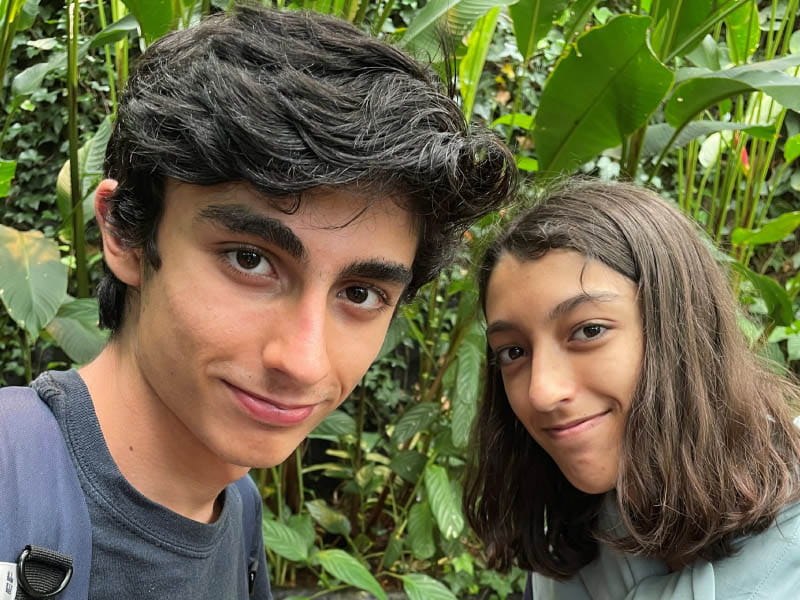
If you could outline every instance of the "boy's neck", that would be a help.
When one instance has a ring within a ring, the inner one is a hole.
[[[133,356],[120,339],[112,340],[95,360],[79,370],[91,395],[102,433],[112,457],[122,474],[131,485],[146,497],[185,517],[202,522],[214,522],[219,515],[221,504],[218,500],[224,487],[247,473],[248,468],[226,463],[207,449],[161,401],[142,375]]]

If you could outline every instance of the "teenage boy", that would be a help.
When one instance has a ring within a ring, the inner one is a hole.
[[[98,290],[101,323],[112,331],[110,342],[95,361],[77,371],[45,373],[32,385],[56,417],[88,506],[92,535],[90,599],[186,598],[211,600],[270,597],[263,547],[257,544],[250,570],[241,542],[261,535],[244,529],[242,512],[257,492],[247,477],[249,468],[277,466],[351,392],[379,351],[397,305],[409,298],[445,264],[464,229],[513,194],[516,170],[508,151],[488,132],[467,126],[457,105],[441,93],[434,74],[394,48],[366,36],[344,22],[317,15],[241,7],[165,37],[147,49],[127,85],[107,154],[106,177],[96,191],[95,206],[107,270]],[[259,527],[260,511],[249,519]]]

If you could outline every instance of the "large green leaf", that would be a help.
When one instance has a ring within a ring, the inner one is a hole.
[[[427,402],[415,405],[411,407],[405,412],[396,425],[392,435],[392,441],[398,446],[406,442],[417,433],[426,429],[430,426],[439,413],[440,409],[439,404]]]
[[[401,576],[404,585],[404,589],[410,600],[457,600],[456,596],[443,584],[427,575],[420,573],[414,573]]]
[[[455,392],[452,396],[453,413],[451,422],[452,440],[455,445],[460,448],[466,446],[477,409],[478,396],[481,386],[481,367],[484,355],[485,341],[482,324],[476,320],[457,353],[457,372]]]
[[[705,109],[723,100],[746,92],[761,91],[773,98],[782,105],[796,111],[800,111],[800,79],[786,74],[782,70],[800,64],[800,55],[790,55],[782,58],[719,71],[704,71],[700,74],[683,81],[676,86],[665,106],[665,118],[672,127],[681,128]]]
[[[497,23],[500,7],[496,7],[491,9],[476,22],[475,26],[468,39],[466,53],[459,65],[459,83],[462,100],[462,111],[467,120],[471,120],[474,102],[488,52]]]
[[[791,300],[785,290],[774,280],[769,277],[759,274],[744,266],[737,262],[733,261],[730,266],[747,278],[754,286],[766,304],[769,316],[776,324],[786,326],[791,324],[794,320],[794,312]]]
[[[30,339],[36,339],[41,331],[53,318],[66,297],[67,279],[67,267],[61,261],[57,242],[47,238],[39,231],[21,231],[0,225],[0,297],[8,313],[18,326],[26,331]]]
[[[446,470],[441,466],[430,464],[425,468],[425,485],[430,505],[440,531],[445,538],[452,539],[457,537],[464,528],[464,517]]]
[[[97,356],[104,346],[107,340],[107,333],[99,328],[98,321],[98,304],[95,298],[85,298],[66,302],[61,305],[54,319],[45,328],[74,363],[82,364],[87,363]]]
[[[135,17],[141,29],[142,35],[148,45],[170,31],[177,20],[178,15],[173,12],[173,0],[122,0]]]
[[[745,245],[754,246],[773,243],[781,241],[795,231],[800,225],[800,210],[784,213],[778,217],[764,223],[761,227],[752,230],[741,228],[737,228],[732,232],[731,239],[732,243],[739,245]]]
[[[330,549],[317,552],[316,557],[323,569],[335,577],[353,586],[371,593],[380,600],[387,600],[387,595],[378,582],[369,572],[366,567],[355,558],[343,550],[335,549]]]
[[[542,93],[533,133],[541,171],[553,173],[571,170],[605,149],[616,146],[645,123],[664,97],[672,81],[673,73],[658,61],[649,49],[646,37],[649,18],[624,14],[611,20],[604,26],[595,28],[578,38],[576,45],[556,66]]]
[[[305,562],[308,558],[308,549],[303,536],[287,525],[283,523],[269,518],[265,516],[262,522],[262,531],[265,547],[269,550],[291,561],[298,562]]]
[[[660,123],[647,127],[645,142],[642,149],[641,156],[645,158],[658,155],[665,150],[670,143],[670,149],[682,147],[694,139],[719,131],[742,130],[752,135],[759,137],[765,134],[771,137],[775,132],[775,128],[766,124],[755,125],[747,123],[704,120],[692,121],[675,137],[676,129],[667,123]]]
[[[758,47],[760,36],[758,4],[755,0],[748,0],[725,18],[726,30],[726,38],[732,61],[737,64],[741,64],[754,54]]]
[[[508,8],[511,16],[516,43],[525,64],[530,59],[536,49],[538,42],[544,38],[553,26],[553,22],[564,10],[569,0],[520,0]]]
[[[314,520],[326,530],[331,533],[346,536],[350,535],[351,527],[350,522],[345,515],[329,506],[325,500],[321,499],[314,499],[316,500],[307,501],[305,505]]]
[[[413,505],[409,512],[408,523],[408,543],[414,556],[419,559],[424,560],[432,557],[435,553],[436,549],[433,536],[434,522],[434,518],[427,501],[422,501]]]

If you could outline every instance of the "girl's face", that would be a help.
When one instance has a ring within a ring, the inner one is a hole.
[[[520,260],[507,253],[501,255],[489,279],[486,296],[487,336],[502,377],[506,393],[514,413],[537,443],[552,457],[570,483],[579,490],[592,494],[603,493],[615,488],[626,419],[638,381],[643,354],[642,322],[634,283],[605,265],[568,250],[552,250],[537,260]]]

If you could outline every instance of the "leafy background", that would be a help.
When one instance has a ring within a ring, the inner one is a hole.
[[[433,63],[443,76],[452,72],[465,116],[493,127],[512,147],[526,183],[523,196],[563,173],[589,173],[607,179],[626,178],[651,186],[694,218],[731,272],[731,286],[742,302],[741,325],[756,350],[773,361],[776,369],[800,370],[800,241],[800,104],[798,0],[617,0],[311,0],[271,3],[285,10],[306,9],[335,14]],[[523,573],[499,574],[486,568],[460,509],[461,475],[478,396],[485,341],[470,269],[505,216],[497,213],[478,224],[465,236],[462,257],[395,318],[380,356],[347,403],[328,418],[283,466],[254,472],[265,502],[264,534],[274,583],[285,597],[313,597],[355,587],[383,600],[391,590],[402,590],[410,599],[505,598],[520,591]],[[3,115],[0,151],[0,384],[24,384],[45,368],[68,368],[89,361],[104,344],[91,291],[99,278],[101,257],[91,203],[117,102],[131,62],[151,42],[171,29],[187,27],[207,13],[229,9],[227,0],[0,0],[0,75]]]

